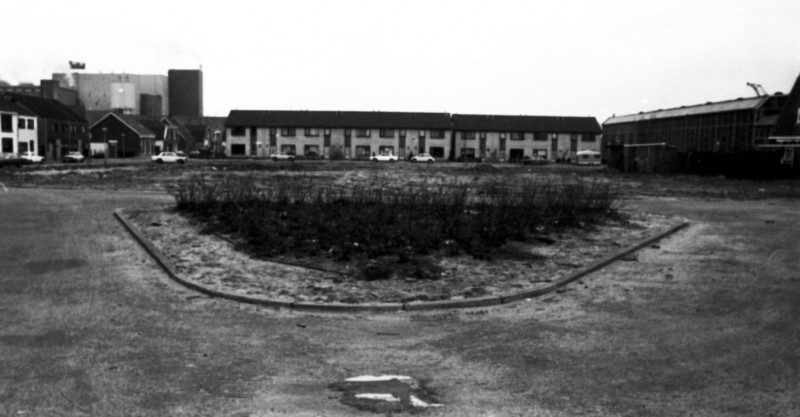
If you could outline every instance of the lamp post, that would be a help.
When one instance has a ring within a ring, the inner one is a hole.
[[[104,143],[105,143],[104,161],[104,165],[108,165],[107,164],[109,149],[107,137],[107,127],[102,127]]]

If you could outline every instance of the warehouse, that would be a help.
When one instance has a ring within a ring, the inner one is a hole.
[[[604,141],[603,152],[609,166],[628,172],[686,172],[690,173],[762,178],[775,177],[784,171],[785,159],[784,148],[776,146],[766,146],[775,132],[778,121],[785,114],[797,114],[797,99],[792,97],[799,94],[797,82],[790,95],[775,94],[688,106],[621,116],[613,116],[603,123]]]

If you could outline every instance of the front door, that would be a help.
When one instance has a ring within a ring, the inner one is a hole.
[[[551,160],[557,160],[558,156],[558,136],[554,135],[551,140]]]

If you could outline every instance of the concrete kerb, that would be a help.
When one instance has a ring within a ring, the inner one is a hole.
[[[114,210],[114,215],[153,259],[162,267],[171,279],[188,288],[210,296],[246,303],[276,308],[285,308],[308,312],[346,313],[369,312],[423,311],[430,310],[485,307],[494,306],[545,295],[581,278],[685,228],[690,223],[683,223],[645,239],[623,250],[595,262],[565,277],[561,278],[546,286],[511,294],[460,300],[448,300],[428,302],[356,304],[333,303],[292,302],[275,300],[259,296],[234,294],[211,289],[192,281],[181,278],[170,261],[126,219],[120,210]]]
[[[646,238],[631,246],[621,251],[596,261],[585,267],[565,277],[559,279],[547,286],[507,295],[501,295],[500,297],[503,304],[539,296],[552,292],[562,287],[604,267],[624,257],[629,255],[687,227],[690,223],[682,223],[667,230],[650,237]]]

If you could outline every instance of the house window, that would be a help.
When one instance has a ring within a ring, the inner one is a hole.
[[[380,154],[389,155],[393,155],[394,153],[394,147],[392,146],[380,146],[379,149]]]
[[[280,136],[290,137],[294,137],[296,135],[296,131],[295,128],[281,128]]]
[[[437,158],[444,158],[445,156],[445,151],[444,147],[430,147],[429,149],[429,153],[432,157]]]
[[[465,160],[471,160],[475,159],[475,148],[462,148],[461,151],[461,155],[464,161]]]
[[[406,130],[402,129],[404,130],[399,130],[399,137],[406,137]]]
[[[318,137],[319,135],[319,129],[315,128],[306,128],[305,131],[305,136],[308,137]]]
[[[245,136],[246,134],[246,128],[241,126],[231,127],[231,136]]]
[[[426,134],[425,130],[420,130],[419,132],[419,136],[423,138],[424,138]]]
[[[474,140],[475,138],[475,132],[473,131],[463,131],[465,132],[461,132],[461,138],[465,140]]]
[[[370,129],[356,129],[355,137],[370,137],[371,135]]]
[[[595,139],[593,135],[591,134],[582,134],[581,137],[581,142],[595,142]]]
[[[533,155],[536,157],[544,159],[547,159],[547,150],[541,149],[535,149],[537,150],[533,150]]]
[[[380,129],[379,132],[379,136],[382,138],[393,138],[394,136],[394,129]]]
[[[246,153],[246,145],[242,144],[231,144],[231,155],[245,155]]]
[[[13,122],[12,115],[8,114],[4,114],[0,115],[0,130],[3,132],[13,132]]]
[[[18,121],[18,128],[21,129],[25,129],[26,127],[26,120],[23,118],[19,118]]]
[[[486,133],[485,131],[481,131],[479,137],[480,135],[480,139],[486,139]],[[473,138],[474,140],[474,137]]]
[[[9,153],[13,152],[13,139],[11,138],[2,138],[2,152],[5,153]]]
[[[317,145],[305,145],[304,150],[304,155],[307,156],[313,156],[311,157],[319,156],[319,146]]]
[[[522,132],[511,132],[510,137],[511,140],[514,140],[519,141],[524,139],[524,133]]]
[[[355,149],[356,157],[359,158],[365,158],[370,156],[370,146],[356,146]]]
[[[535,132],[533,138],[534,141],[547,141],[547,134],[545,133],[539,132]]]
[[[296,155],[296,149],[295,145],[282,145],[281,148],[281,152],[282,154],[291,155]]]
[[[331,134],[331,129],[327,128],[325,129],[324,130],[324,135],[326,136],[330,136]]]
[[[500,139],[505,139],[506,137],[506,133],[504,132],[500,132],[500,136],[499,134]]]
[[[35,128],[35,124],[34,119],[27,119],[27,128],[29,129],[33,129]]]
[[[444,137],[444,130],[431,130],[430,133],[430,138],[433,139],[443,139]]]

